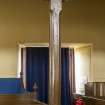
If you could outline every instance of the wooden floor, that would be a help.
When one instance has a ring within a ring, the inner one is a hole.
[[[12,95],[0,95],[0,105],[46,105],[43,103],[41,103],[35,100],[34,101],[34,97],[33,99],[29,94],[14,94]]]

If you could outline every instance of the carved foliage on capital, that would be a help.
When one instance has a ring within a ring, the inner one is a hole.
[[[51,0],[51,10],[56,12],[59,13],[62,9],[62,0]]]

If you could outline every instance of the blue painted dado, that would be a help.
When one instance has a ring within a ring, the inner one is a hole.
[[[20,78],[0,78],[0,94],[10,94],[14,93],[12,94],[18,93],[22,93],[23,91],[21,84],[21,82]]]

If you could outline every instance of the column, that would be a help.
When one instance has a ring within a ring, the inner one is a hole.
[[[61,54],[59,53],[61,53],[60,49],[61,51],[60,45],[61,45],[59,27],[59,19],[60,13],[62,9],[62,0],[50,0],[50,4],[51,8],[49,9],[51,9],[50,16],[50,33],[49,48],[49,105],[61,105]]]

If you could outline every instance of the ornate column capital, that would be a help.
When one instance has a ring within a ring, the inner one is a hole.
[[[62,0],[52,0],[50,1],[51,3],[51,10],[57,12],[55,13],[60,13],[60,12],[62,9]]]

